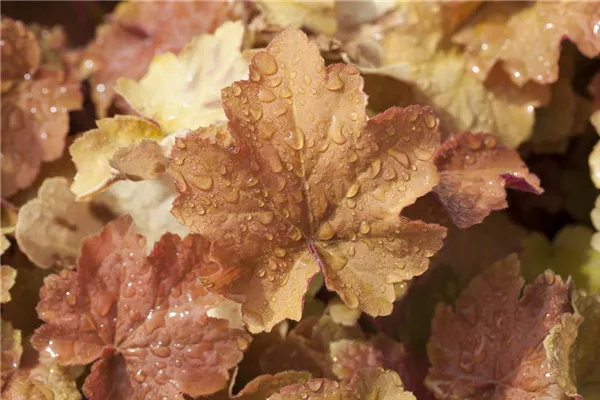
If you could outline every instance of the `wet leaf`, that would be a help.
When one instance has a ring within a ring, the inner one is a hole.
[[[485,80],[495,64],[501,64],[515,83],[521,86],[530,81],[546,84],[555,82],[558,78],[558,63],[562,40],[567,38],[576,44],[579,50],[590,59],[600,54],[600,38],[597,34],[600,6],[594,2],[557,1],[553,2],[537,1],[535,2],[492,2],[481,7],[475,15],[453,38],[455,42],[464,45],[470,68],[481,80]]]
[[[69,149],[78,171],[72,184],[71,189],[78,199],[89,197],[104,190],[116,181],[126,178],[123,174],[111,168],[110,160],[119,149],[133,144],[137,144],[145,140],[152,140],[157,141],[163,138],[163,134],[157,125],[148,120],[133,116],[125,116],[119,115],[114,118],[107,118],[96,121],[98,128],[86,132],[72,143]]]
[[[169,52],[177,53],[195,36],[202,33],[211,33],[226,20],[237,19],[237,4],[212,1],[158,2],[132,2],[119,3],[111,16],[108,23],[99,27],[96,32],[95,40],[87,46],[82,57],[82,70],[91,76],[92,98],[96,106],[96,113],[99,118],[105,118],[115,96],[115,84],[118,78],[125,77],[138,80],[145,74],[152,59],[159,54]]]
[[[46,324],[37,330],[32,339],[33,346],[44,355],[52,357],[62,365],[81,365],[94,362],[91,373],[87,378],[83,390],[87,397],[98,398],[124,399],[142,396],[157,399],[167,396],[174,399],[183,399],[182,393],[198,396],[214,393],[226,386],[229,376],[228,371],[240,361],[250,338],[243,330],[232,328],[227,320],[209,317],[211,311],[227,301],[218,295],[206,292],[198,280],[207,271],[218,267],[208,259],[209,242],[201,236],[190,236],[184,240],[175,235],[166,234],[147,257],[145,238],[135,233],[135,226],[130,217],[123,217],[108,224],[99,235],[84,240],[76,271],[64,271],[46,278],[37,310]]]
[[[380,368],[374,368],[370,369],[364,369],[349,382],[337,383],[339,382],[323,379],[311,379],[307,383],[291,385],[284,388],[278,393],[270,397],[269,400],[302,400],[306,399],[321,400],[337,399],[346,400],[356,400],[374,398],[385,400],[414,400],[415,398],[411,393],[404,390],[402,383],[398,375],[392,371],[385,371]]]
[[[549,271],[539,276],[534,283],[524,288],[524,281],[519,275],[517,256],[512,256],[494,265],[473,280],[457,301],[455,308],[442,304],[438,305],[432,327],[432,336],[428,344],[428,354],[432,364],[425,382],[427,386],[439,399],[451,397],[484,399],[562,399],[563,393],[557,381],[558,371],[552,369],[544,348],[541,344],[550,331],[560,320],[561,316],[571,311],[569,295],[570,285]]]
[[[481,82],[469,71],[466,61],[459,48],[448,43],[448,30],[447,15],[454,15],[451,8],[445,9],[435,2],[404,2],[375,30],[383,40],[374,42],[371,34],[363,40],[370,43],[370,50],[381,53],[380,62],[360,68],[363,73],[388,76],[409,84],[411,92],[412,103],[432,105],[441,121],[442,133],[447,136],[466,131],[479,132],[490,132],[496,135],[501,143],[509,147],[516,147],[530,136],[534,121],[534,109],[549,102],[549,89],[531,82],[520,88],[511,82],[508,76],[498,68],[492,70],[486,82]]]
[[[19,366],[20,361],[23,350],[21,343],[21,330],[13,329],[13,325],[9,322],[2,319],[0,321],[0,329],[2,333],[0,340],[1,361],[0,368],[0,386],[2,389]]]
[[[450,138],[435,152],[434,161],[440,174],[440,183],[433,189],[455,224],[461,228],[467,228],[483,221],[485,217],[494,211],[508,207],[506,200],[506,187],[539,194],[543,192],[538,178],[530,172],[517,151],[498,145],[495,136],[488,134],[465,133]]]
[[[565,225],[550,242],[543,234],[533,233],[523,241],[523,250],[520,256],[522,264],[522,271],[524,278],[531,283],[538,274],[542,273],[546,269],[550,269],[564,278],[571,277],[578,288],[583,289],[591,293],[600,293],[600,253],[590,246],[593,233],[588,227],[581,225]]]
[[[327,309],[334,323],[345,326],[352,326],[356,324],[361,314],[360,310],[348,308],[338,297],[331,300],[327,305]]]
[[[86,236],[99,232],[106,221],[94,213],[94,204],[87,202],[76,202],[74,194],[70,191],[67,179],[60,177],[46,179],[38,191],[38,197],[28,202],[20,208],[16,228],[16,237],[20,250],[26,254],[29,259],[39,267],[45,269],[53,267],[70,268],[74,266],[83,240]]]
[[[48,362],[39,362],[35,367],[27,369],[20,369],[12,378],[2,394],[2,399],[21,400],[78,400],[82,398],[75,381],[75,375],[67,368],[62,367],[55,363]]]
[[[196,129],[203,126],[226,122],[226,117],[221,105],[220,89],[245,76],[248,70],[240,52],[245,26],[240,22],[226,22],[217,29],[214,35],[201,35],[194,38],[177,56],[171,52],[158,55],[149,66],[148,73],[137,82],[129,78],[122,78],[117,81],[116,90],[137,112],[145,117],[157,122],[164,133],[172,133],[184,129]]]
[[[271,375],[262,375],[252,380],[237,394],[231,397],[232,399],[241,400],[263,400],[268,398],[272,395],[276,393],[284,387],[293,384],[302,384],[307,382],[311,377],[309,373],[300,371],[286,371]]]
[[[205,137],[225,127],[203,129],[177,140],[169,170],[176,182],[180,195],[174,202],[173,214],[183,223],[214,241],[213,257],[232,267],[208,278],[211,289],[243,303],[244,321],[252,332],[267,330],[285,318],[300,319],[303,296],[311,277],[321,268],[328,289],[336,291],[350,308],[358,308],[372,315],[389,314],[395,297],[393,283],[407,280],[426,271],[429,258],[440,248],[446,230],[438,226],[397,218],[400,210],[431,190],[438,178],[431,159],[439,138],[437,119],[428,107],[393,108],[369,120],[365,116],[366,97],[362,91],[362,79],[355,67],[338,64],[325,68],[316,46],[301,31],[288,29],[271,42],[266,51],[255,54],[250,67],[250,80],[237,82],[223,90],[223,104],[229,120],[228,128],[236,143],[232,148]]]
[[[2,18],[2,36],[9,39],[2,41],[2,56],[3,94],[1,103],[2,123],[2,196],[7,197],[32,184],[40,171],[41,163],[59,159],[65,147],[65,140],[69,126],[69,111],[81,108],[82,102],[78,79],[63,69],[50,68],[46,65],[40,65],[40,48],[34,34],[20,22],[16,22],[8,18]],[[5,74],[11,80],[9,89],[4,83]]]
[[[262,16],[267,23],[285,28],[289,27],[300,28],[304,27],[312,31],[329,35],[333,35],[337,29],[337,22],[334,8],[335,6],[335,1],[276,1],[260,0],[255,3],[260,10]]]
[[[3,264],[0,268],[0,303],[8,303],[11,299],[10,290],[15,283],[17,272],[14,268]]]

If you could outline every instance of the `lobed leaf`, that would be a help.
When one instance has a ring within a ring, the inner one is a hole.
[[[247,75],[247,64],[242,57],[240,50],[244,33],[244,25],[239,22],[224,22],[213,35],[206,34],[197,36],[189,42],[177,56],[169,52],[158,55],[151,61],[147,74],[137,82],[130,78],[122,78],[117,81],[115,89],[130,105],[138,114],[157,122],[163,132],[171,133],[184,129],[192,129],[225,122],[226,118],[221,106],[220,89]]]
[[[250,338],[243,330],[231,327],[229,321],[209,316],[213,310],[227,301],[218,295],[206,292],[199,281],[200,276],[217,267],[208,258],[209,243],[201,236],[189,236],[183,241],[177,235],[165,234],[147,257],[145,238],[136,234],[131,218],[122,217],[107,225],[100,234],[86,239],[81,250],[77,271],[64,271],[46,278],[37,311],[46,324],[36,331],[32,339],[33,346],[44,355],[52,357],[61,365],[80,365],[94,362],[91,373],[86,379],[83,390],[87,397],[99,399],[124,399],[142,396],[149,399],[158,399],[164,396],[175,399],[183,399],[182,392],[195,396],[211,394],[223,388],[229,377],[228,371],[240,361]]]
[[[2,394],[2,399],[23,400],[78,400],[82,398],[81,394],[77,388],[74,374],[67,368],[62,367],[54,363],[46,361],[47,362],[38,362],[35,367],[27,369],[21,369],[13,376]]]
[[[191,2],[136,2],[132,1],[119,4],[111,15],[110,22],[97,28],[95,39],[87,46],[82,55],[82,69],[84,73],[91,74],[92,99],[96,106],[96,114],[100,119],[106,117],[115,97],[115,84],[118,78],[123,77],[139,80],[145,74],[152,59],[159,54],[169,52],[178,52],[195,36],[201,33],[211,33],[226,20],[237,19],[236,4],[213,1]]]
[[[523,288],[523,280],[519,275],[518,261],[515,255],[493,265],[486,271],[472,280],[469,286],[458,299],[454,310],[443,304],[438,304],[432,326],[432,335],[428,344],[428,354],[432,365],[424,384],[440,399],[451,397],[486,399],[531,399],[562,398],[562,391],[557,381],[560,371],[554,369],[548,359],[542,342],[563,315],[570,313],[569,285],[549,271],[539,277],[530,286]]]
[[[440,182],[434,189],[440,201],[456,225],[461,228],[466,228],[479,223],[493,211],[499,210],[507,207],[505,187],[507,187],[539,194],[543,193],[539,180],[534,174],[530,173],[517,151],[497,145],[497,140],[492,134],[482,134],[465,133],[450,138],[435,152],[434,161],[440,174]]]
[[[321,268],[328,289],[336,291],[350,308],[358,308],[373,315],[389,314],[394,297],[393,283],[406,280],[425,271],[429,259],[441,246],[444,228],[397,218],[399,211],[430,190],[438,178],[430,158],[439,140],[437,120],[430,109],[422,107],[394,108],[367,121],[365,115],[366,97],[362,91],[362,80],[355,67],[337,64],[325,68],[316,46],[300,30],[288,29],[272,41],[266,51],[255,54],[250,67],[250,80],[237,82],[223,90],[223,104],[229,120],[228,129],[235,141],[233,149],[215,140],[204,138],[227,129],[223,127],[206,128],[178,139],[169,168],[181,195],[174,202],[173,214],[195,232],[201,232],[214,242],[212,256],[231,267],[208,279],[211,289],[243,303],[244,321],[252,332],[268,330],[285,318],[300,319],[303,295],[312,276]]]
[[[600,39],[597,34],[598,19],[600,18],[600,8],[597,3],[589,2],[558,1],[554,2],[538,1],[534,2],[492,2],[481,7],[473,18],[452,37],[454,42],[464,45],[469,62],[469,67],[482,81],[487,78],[495,64],[501,63],[514,82],[520,86],[530,81],[546,84],[555,82],[558,78],[558,63],[562,40],[567,38],[576,44],[580,52],[590,58],[596,57],[600,52]]]

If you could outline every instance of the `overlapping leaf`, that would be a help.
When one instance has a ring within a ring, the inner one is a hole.
[[[434,107],[441,121],[442,132],[447,135],[468,131],[494,133],[501,143],[509,147],[516,147],[530,136],[534,123],[534,109],[549,102],[549,89],[532,83],[519,87],[511,82],[508,76],[499,67],[491,71],[486,82],[481,82],[469,71],[466,61],[459,48],[446,42],[453,26],[448,23],[448,16],[459,15],[450,7],[443,7],[436,2],[404,2],[375,29],[376,37],[383,37],[380,41],[372,41],[373,32],[364,38],[356,38],[354,45],[360,47],[363,42],[364,51],[379,54],[379,59],[361,69],[364,73],[389,76],[409,84],[412,103],[428,104]],[[361,60],[359,53],[354,58]],[[473,8],[466,8],[470,13]]]
[[[232,267],[206,279],[212,289],[243,303],[244,320],[252,332],[268,329],[285,318],[300,319],[302,299],[310,279],[321,268],[328,288],[338,292],[346,304],[374,315],[389,314],[395,297],[392,284],[409,279],[425,271],[429,258],[440,248],[445,229],[438,226],[397,218],[398,211],[432,189],[438,178],[431,158],[439,140],[438,121],[430,109],[423,107],[393,108],[367,121],[365,114],[366,97],[362,91],[362,79],[355,67],[336,64],[326,69],[316,47],[300,31],[288,29],[270,43],[266,51],[255,54],[250,67],[250,80],[237,82],[223,91],[223,104],[229,119],[228,127],[210,127],[177,140],[169,170],[176,181],[180,195],[174,203],[173,214],[193,231],[202,233],[214,241],[213,257]],[[233,148],[205,136],[216,137],[227,128],[236,142]]]
[[[94,206],[88,202],[75,202],[75,196],[70,191],[67,179],[60,177],[46,179],[39,190],[37,198],[30,201],[20,208],[16,228],[16,237],[20,250],[24,252],[33,263],[42,268],[61,267],[74,267],[82,241],[87,236],[99,232],[106,220],[94,214]]]
[[[224,388],[229,376],[228,371],[239,362],[250,338],[243,330],[232,327],[228,320],[210,317],[212,313],[227,301],[218,295],[206,292],[198,280],[205,271],[216,267],[208,258],[209,243],[200,236],[189,236],[185,241],[172,234],[164,235],[151,254],[147,257],[145,239],[135,233],[135,227],[129,217],[123,217],[108,224],[99,235],[90,237],[83,243],[77,271],[62,271],[60,275],[49,276],[45,281],[37,311],[46,324],[37,330],[32,340],[34,347],[44,355],[54,357],[60,365],[80,365],[95,362],[84,386],[85,396],[97,399],[125,399],[143,396],[149,399],[173,398],[182,399],[182,392],[195,396],[210,394]]]
[[[515,255],[495,264],[473,280],[457,301],[455,309],[439,303],[432,325],[432,336],[428,345],[428,354],[432,364],[425,383],[439,399],[456,397],[461,398],[494,399],[562,399],[563,392],[557,380],[560,371],[555,369],[548,359],[542,342],[562,316],[572,311],[569,296],[569,285],[549,271],[541,275],[530,286],[523,288],[523,280],[519,275],[518,261]]]
[[[150,65],[147,74],[138,81],[128,78],[122,78],[117,81],[116,90],[138,113],[158,123],[162,131],[167,134],[186,129],[194,129],[204,126],[226,122],[226,118],[221,105],[220,89],[247,75],[247,65],[240,52],[244,31],[242,22],[226,22],[217,29],[214,35],[200,35],[191,40],[177,56],[169,52],[156,56]]]
[[[63,69],[49,68],[45,65],[40,65],[40,47],[33,33],[21,23],[7,18],[2,18],[2,36],[7,39],[2,41],[3,77],[3,94],[1,103],[2,123],[2,195],[7,197],[32,184],[39,173],[42,162],[52,161],[60,158],[65,146],[65,140],[69,126],[69,111],[81,108],[82,98],[79,88],[79,81]]]
[[[67,368],[62,367],[52,361],[46,360],[38,362],[33,368],[21,369],[16,372],[2,393],[1,399],[12,400],[80,400],[81,394],[78,389],[75,379],[75,374]]]
[[[402,382],[397,374],[392,371],[375,368],[362,370],[351,381],[340,383],[334,381],[323,379],[314,379],[310,380],[304,384],[297,384],[288,386],[284,388],[279,392],[270,397],[269,400],[303,400],[309,398],[315,400],[339,399],[344,400],[354,400],[374,398],[385,400],[414,400],[415,398],[411,393],[404,390]]]
[[[96,112],[99,118],[105,118],[115,96],[115,84],[118,78],[123,77],[139,79],[145,74],[149,64],[155,55],[167,52],[178,52],[195,36],[201,33],[211,33],[226,20],[236,19],[237,4],[213,1],[136,2],[120,3],[111,16],[110,23],[100,26],[97,30],[95,40],[87,46],[82,57],[82,68],[85,73],[91,74],[92,98],[96,106]]]
[[[492,2],[481,7],[475,16],[458,32],[454,35],[453,40],[465,46],[470,68],[482,81],[487,78],[495,64],[501,63],[516,84],[522,86],[529,81],[535,81],[544,84],[555,82],[558,78],[558,63],[562,40],[567,38],[575,43],[580,51],[590,59],[600,54],[600,38],[598,34],[600,14],[600,4],[592,2],[554,1],[556,2],[536,1],[534,2]]]
[[[450,138],[435,152],[434,161],[440,174],[440,183],[433,189],[455,224],[462,229],[481,222],[490,212],[502,209],[507,207],[505,187],[541,194],[543,192],[538,178],[530,172],[516,151],[497,144],[497,139],[491,134],[480,134],[465,133]]]

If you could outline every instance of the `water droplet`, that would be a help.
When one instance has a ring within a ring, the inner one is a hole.
[[[495,137],[490,135],[489,135],[485,138],[484,142],[485,146],[489,148],[493,148],[497,145],[497,141]]]
[[[356,252],[355,246],[350,246],[348,250],[348,254],[351,256],[354,256]]]
[[[171,351],[169,347],[167,347],[156,345],[150,345],[150,352],[157,357],[163,358],[167,358],[171,355]]]
[[[370,232],[371,228],[371,226],[366,222],[362,222],[359,228],[359,232],[364,235],[368,234]]]
[[[287,231],[286,233],[289,238],[295,241],[299,241],[302,237],[302,234],[300,230],[295,226],[291,226]]]
[[[256,54],[253,59],[253,63],[257,68],[260,73],[266,75],[271,75],[275,74],[278,70],[277,64],[275,58],[266,52],[261,52]]]
[[[306,385],[311,391],[316,392],[320,390],[322,386],[322,381],[320,380],[309,380]]]
[[[359,303],[359,301],[357,297],[354,293],[350,292],[345,292],[343,298],[344,301],[349,308],[354,309],[358,307]]]
[[[263,277],[266,275],[266,271],[264,269],[261,269],[257,270],[257,276],[262,278]]]
[[[253,187],[257,185],[259,181],[258,180],[256,177],[251,177],[247,180],[246,185],[248,188]]]
[[[203,175],[204,176],[199,176],[191,175],[193,176],[188,176],[188,180],[196,187],[201,190],[205,191],[209,191],[213,186],[213,181],[212,177]]]
[[[288,146],[294,150],[300,150],[304,147],[305,137],[303,130],[299,126],[296,131],[290,130],[287,138],[286,136],[285,141]]]
[[[424,114],[425,124],[428,128],[435,128],[435,127],[437,124],[437,120],[435,116],[431,112],[427,112]]]
[[[284,258],[287,253],[287,251],[285,249],[277,248],[275,249],[274,250],[274,255],[279,258]]]
[[[324,222],[320,227],[317,233],[317,238],[320,240],[327,240],[331,239],[335,235],[336,231],[332,225],[328,222]]]
[[[338,73],[334,73],[328,77],[328,80],[325,86],[328,90],[332,91],[336,91],[341,90],[344,88],[344,83],[340,77]]]
[[[233,83],[232,88],[232,92],[235,97],[240,96],[242,90],[239,84],[237,83]]]
[[[331,118],[329,126],[326,132],[333,142],[339,145],[346,143],[346,138],[343,136],[342,131],[344,125],[344,121],[339,121],[334,114]]]
[[[74,293],[69,291],[66,291],[65,293],[65,297],[68,304],[72,306],[74,306],[76,303],[76,297]]]
[[[280,95],[283,98],[288,98],[292,97],[292,93],[290,89],[287,87],[285,87],[281,90]]]
[[[359,184],[361,183],[357,181],[353,183],[348,190],[346,196],[348,198],[352,198],[356,196],[360,189],[361,184]]]
[[[401,150],[400,150],[393,148],[388,150],[388,154],[397,161],[405,168],[410,168],[411,164],[410,159],[407,153]]]

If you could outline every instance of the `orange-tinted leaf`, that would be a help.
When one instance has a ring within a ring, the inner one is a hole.
[[[270,397],[269,400],[303,400],[309,398],[313,400],[328,400],[332,399],[349,400],[358,400],[375,398],[389,400],[415,400],[415,398],[411,393],[404,390],[401,379],[395,372],[378,368],[362,369],[350,382],[338,383],[340,382],[324,379],[312,379],[304,384],[296,384],[285,387],[278,393]]]
[[[582,53],[591,59],[600,53],[600,38],[598,34],[600,15],[600,4],[595,2],[577,1],[537,1],[535,2],[491,2],[481,7],[475,16],[453,37],[454,41],[465,46],[471,70],[484,80],[496,63],[501,62],[513,81],[521,86],[531,80],[544,84],[555,82],[558,78],[558,63],[562,40],[567,38],[574,42]]]
[[[83,240],[86,236],[99,232],[106,221],[100,218],[94,214],[94,205],[89,202],[75,202],[75,196],[69,189],[69,183],[66,178],[56,177],[45,180],[38,192],[38,197],[30,201],[20,208],[16,228],[16,237],[20,250],[27,255],[30,260],[40,268],[63,267],[69,268],[74,266]]]
[[[112,154],[112,157],[108,160],[111,167],[125,175],[127,179],[135,181],[149,179],[156,179],[166,171],[167,160],[163,153],[163,150],[159,143],[153,140],[142,140],[141,142],[120,148]]]
[[[517,151],[498,145],[495,136],[488,134],[480,134],[464,133],[460,135],[449,138],[436,152],[434,159],[440,173],[440,183],[433,189],[455,224],[461,228],[465,228],[481,222],[491,211],[503,209],[508,206],[506,199],[506,187],[542,194],[543,190],[540,186],[539,179],[534,174],[530,173]]]
[[[432,327],[432,334],[428,346],[428,353],[432,364],[425,384],[439,398],[510,399],[562,399],[562,391],[556,381],[557,372],[551,369],[542,342],[553,326],[557,324],[562,314],[571,311],[569,293],[570,285],[549,271],[539,277],[533,284],[523,288],[524,282],[519,275],[517,256],[512,256],[495,264],[473,280],[457,301],[455,309],[442,303],[438,305]]]
[[[16,279],[17,271],[13,268],[3,264],[0,268],[0,303],[5,303],[11,300],[10,290],[14,284]]]
[[[236,4],[232,2],[227,3],[214,1],[132,2],[120,3],[111,16],[110,23],[100,26],[97,30],[95,39],[86,49],[82,57],[84,71],[91,74],[92,98],[95,104],[98,117],[105,117],[115,95],[114,85],[119,77],[126,77],[138,80],[145,74],[149,64],[155,55],[167,52],[178,52],[195,36],[202,33],[211,33],[226,20],[235,19]]]
[[[75,380],[76,376],[70,370],[50,361],[38,362],[35,367],[28,369],[21,369],[16,372],[5,389],[2,394],[2,399],[11,400],[77,400],[81,399],[81,395],[77,387]]]
[[[64,149],[69,126],[69,111],[80,108],[82,104],[82,96],[79,90],[79,80],[68,76],[64,70],[47,68],[43,65],[34,71],[32,68],[38,67],[39,60],[35,63],[31,63],[31,72],[14,81],[8,91],[4,92],[1,100],[2,128],[2,152],[1,169],[2,195],[7,197],[32,184],[39,173],[41,162],[59,159]],[[24,35],[35,38],[24,26],[4,17],[2,21],[3,36],[5,28],[17,35]],[[19,52],[10,51],[11,43],[6,41],[2,48],[3,64],[10,65],[13,60],[22,56],[29,50],[23,49]],[[36,50],[39,58],[39,45],[27,38],[28,46],[38,46]],[[5,49],[11,53],[5,58]],[[16,60],[19,65],[22,61]]]
[[[147,257],[145,238],[136,234],[131,218],[123,217],[108,224],[99,235],[84,240],[76,271],[66,271],[47,277],[42,291],[37,313],[47,323],[37,330],[32,339],[33,346],[44,355],[54,357],[62,365],[77,365],[95,362],[84,386],[86,396],[97,399],[122,399],[137,398],[144,394],[146,399],[160,399],[164,396],[173,399],[182,399],[182,392],[197,396],[213,393],[225,387],[229,376],[228,371],[239,362],[250,338],[243,330],[231,328],[229,321],[210,317],[211,311],[227,301],[218,295],[205,292],[198,277],[215,266],[208,258],[209,243],[201,236],[189,236],[184,240],[173,234],[165,234]]]
[[[23,350],[21,343],[21,331],[14,329],[11,323],[2,319],[0,322],[0,329],[2,333],[0,340],[1,361],[0,366],[0,388],[4,387],[5,383],[18,368]]]
[[[21,22],[13,20],[9,18],[2,18],[1,23],[1,31],[2,43],[0,47],[2,62],[0,74],[2,83],[2,92],[15,81],[23,80],[26,74],[32,75],[39,65],[40,61],[40,48],[34,34]]]
[[[268,398],[273,394],[285,387],[294,384],[302,384],[307,382],[311,377],[310,373],[299,371],[284,371],[273,375],[262,375],[252,380],[236,395],[232,397],[232,399],[241,400],[263,400]]]
[[[229,120],[228,128],[236,143],[233,149],[207,138],[226,127],[211,127],[177,140],[169,170],[176,180],[180,195],[174,202],[173,214],[183,223],[214,241],[213,257],[233,267],[207,279],[215,290],[243,303],[244,321],[252,332],[267,330],[285,318],[300,319],[303,296],[312,277],[321,267],[328,289],[337,291],[350,308],[358,308],[373,315],[390,314],[394,297],[393,283],[409,280],[427,270],[428,260],[440,247],[446,230],[438,226],[397,218],[400,210],[431,190],[438,179],[431,157],[439,141],[438,122],[431,109],[424,107],[393,108],[369,120],[365,116],[366,97],[362,91],[362,79],[355,67],[338,64],[326,68],[316,46],[299,30],[288,29],[273,40],[266,50],[254,55],[250,68],[250,80],[237,82],[223,90],[223,104]]]

